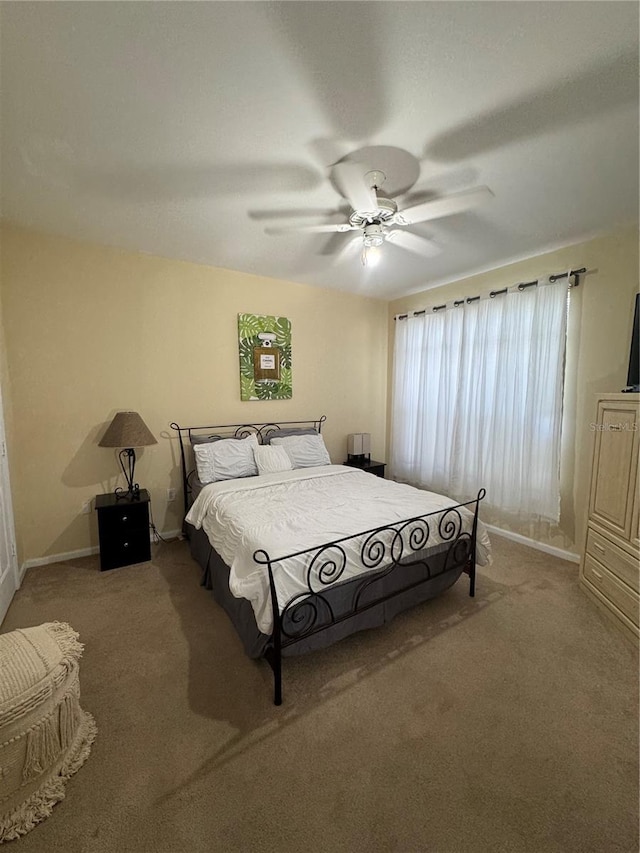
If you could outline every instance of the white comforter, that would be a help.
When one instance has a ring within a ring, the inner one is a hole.
[[[272,560],[354,534],[453,506],[456,502],[440,495],[379,478],[357,469],[338,465],[328,465],[213,483],[204,487],[185,518],[195,527],[204,529],[212,545],[230,568],[229,585],[234,596],[246,598],[251,602],[259,629],[267,635],[272,631],[272,615],[267,568],[254,562],[253,553],[262,548]],[[295,595],[309,591],[304,575],[305,559],[298,557],[274,565],[274,576],[281,610]],[[348,560],[340,582],[367,571],[359,559],[363,537],[345,543]],[[490,563],[490,543],[485,527],[479,522],[476,543],[478,565]],[[438,544],[437,525],[431,525],[430,546]],[[471,531],[472,514],[464,511],[464,530]]]

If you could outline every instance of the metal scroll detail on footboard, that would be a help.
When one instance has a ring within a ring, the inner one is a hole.
[[[366,611],[435,579],[464,571],[470,576],[470,597],[475,595],[476,543],[479,505],[486,493],[482,488],[473,500],[342,538],[320,546],[273,559],[262,549],[253,554],[255,562],[267,567],[273,618],[271,641],[266,656],[274,672],[274,703],[282,704],[282,650],[322,631],[326,631]],[[301,582],[303,589],[283,601],[278,594],[278,575],[285,561],[296,558],[302,560],[305,566]],[[355,556],[366,572],[346,579],[348,566]]]

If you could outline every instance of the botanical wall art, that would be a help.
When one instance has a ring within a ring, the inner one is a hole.
[[[291,346],[291,323],[287,318],[271,316],[247,314],[238,314],[241,401],[292,399]]]

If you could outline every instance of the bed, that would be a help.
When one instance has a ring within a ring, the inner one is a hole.
[[[185,517],[183,528],[193,556],[202,569],[202,582],[228,614],[250,658],[266,658],[274,673],[274,704],[282,704],[282,659],[288,655],[310,652],[333,643],[357,631],[382,625],[401,611],[443,593],[465,573],[469,578],[469,595],[474,596],[476,565],[490,562],[490,541],[477,513],[485,490],[464,503],[369,474],[356,468],[331,464],[328,456],[300,455],[302,448],[322,446],[323,417],[313,421],[183,427],[173,423],[179,438]],[[232,451],[248,459],[250,442],[256,459],[289,459],[298,463],[278,470],[260,468],[259,476],[250,468],[229,468],[220,480],[201,482],[213,477],[201,460]],[[278,448],[274,451],[254,450],[265,445]],[[227,476],[241,469],[242,477]]]

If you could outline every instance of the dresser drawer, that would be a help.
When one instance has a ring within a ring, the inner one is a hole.
[[[109,536],[101,541],[100,552],[101,566],[103,570],[149,561],[151,557],[150,550],[150,541],[148,533],[145,529],[142,536],[139,531],[133,536]]]
[[[606,538],[592,529],[588,529],[586,552],[611,572],[631,587],[637,592],[640,592],[640,562],[635,558],[615,545]]]
[[[148,529],[148,506],[146,502],[136,504],[128,503],[125,505],[110,507],[101,511],[101,517],[109,528],[110,532],[115,533],[126,533],[133,530]]]
[[[639,605],[640,599],[637,593],[635,593],[600,563],[595,560],[590,554],[586,554],[582,570],[584,579],[609,600],[612,604],[638,627],[639,621]]]

